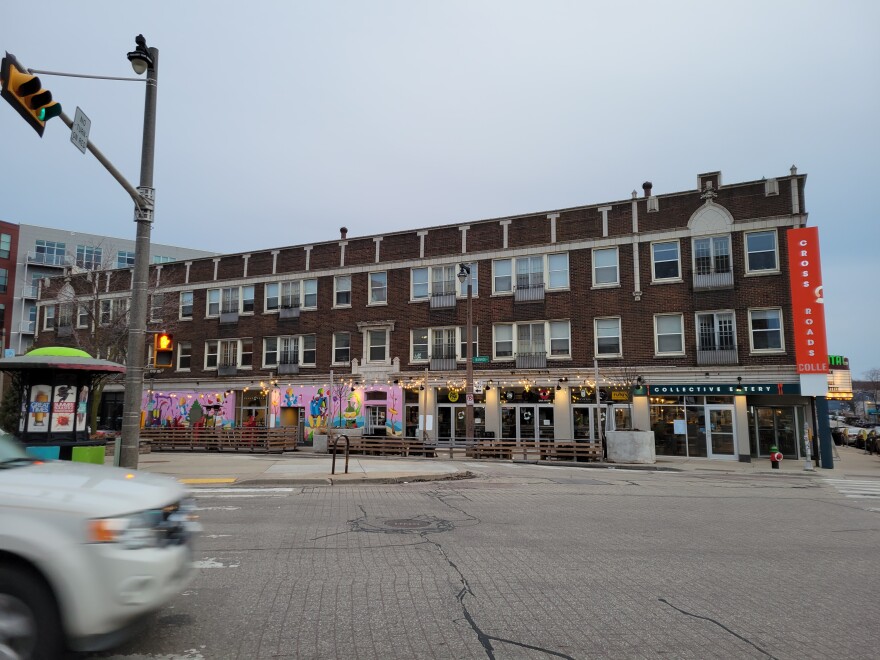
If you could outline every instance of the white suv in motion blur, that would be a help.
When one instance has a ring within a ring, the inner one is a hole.
[[[103,650],[121,642],[145,616],[161,607],[192,580],[192,539],[198,528],[186,490],[172,479],[136,471],[63,461],[44,461],[28,456],[16,440],[0,433],[0,658],[51,660],[62,656],[65,648],[80,651]]]

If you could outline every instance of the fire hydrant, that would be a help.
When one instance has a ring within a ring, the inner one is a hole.
[[[782,453],[778,451],[778,447],[774,445],[770,447],[770,455],[771,465],[772,469],[779,469],[780,462],[783,458]]]

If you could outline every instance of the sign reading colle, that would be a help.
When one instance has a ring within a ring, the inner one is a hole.
[[[790,283],[791,287],[796,361],[798,374],[828,373],[829,369],[826,336],[823,291],[820,260],[818,230],[815,226],[787,230]]]

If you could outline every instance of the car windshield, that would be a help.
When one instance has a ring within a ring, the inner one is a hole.
[[[26,465],[36,460],[27,454],[21,444],[13,437],[0,431],[0,467],[7,467],[19,465]]]

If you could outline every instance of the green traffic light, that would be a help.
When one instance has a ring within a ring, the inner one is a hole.
[[[60,115],[62,111],[62,107],[60,103],[56,102],[40,109],[38,118],[42,121],[47,121],[47,120]]]

